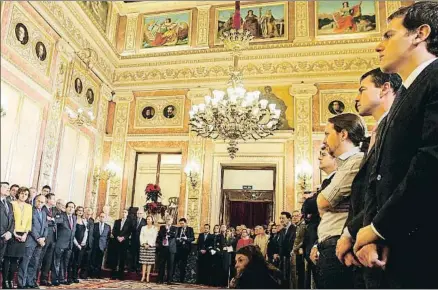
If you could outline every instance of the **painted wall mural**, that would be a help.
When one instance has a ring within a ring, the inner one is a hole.
[[[286,40],[288,36],[288,23],[287,2],[279,4],[277,3],[266,3],[241,6],[241,27],[251,32],[254,37],[253,42],[267,41]],[[231,6],[226,8],[216,8],[215,13],[215,21],[216,25],[215,30],[215,44],[221,44],[220,37],[223,33],[232,29],[234,11],[234,7]]]
[[[320,35],[336,35],[349,34],[364,33],[379,32],[378,11],[377,6],[379,2],[373,1],[317,1],[316,4],[316,18],[315,16],[317,30],[316,31],[317,36]]]
[[[141,49],[155,47],[189,45],[190,45],[191,20],[192,16],[191,11],[185,11],[181,12],[170,13],[151,15],[145,15],[143,19],[142,30],[142,40]]]

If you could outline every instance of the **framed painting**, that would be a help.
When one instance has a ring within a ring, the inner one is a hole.
[[[241,5],[241,27],[249,31],[254,36],[253,43],[259,42],[288,40],[288,2],[276,2],[274,3],[265,3],[246,5]],[[234,6],[230,6],[228,7],[217,7],[215,10],[215,26],[214,31],[215,35],[214,40],[214,45],[221,45],[222,43],[220,39],[223,33],[232,29],[234,10]]]
[[[151,15],[143,15],[141,34],[141,45],[140,49],[145,49],[157,47],[165,47],[190,45],[192,18],[192,11],[171,12]]]
[[[364,34],[380,33],[378,1],[316,1],[315,18],[316,21],[315,26],[316,36],[320,38],[342,38],[359,37]]]

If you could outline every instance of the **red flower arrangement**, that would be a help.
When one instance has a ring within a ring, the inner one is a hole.
[[[158,198],[162,197],[161,191],[161,187],[160,189],[159,185],[153,184],[148,184],[146,187],[145,191],[146,197],[146,204],[143,209],[149,213],[150,213],[154,214],[161,210],[161,202],[158,202]]]

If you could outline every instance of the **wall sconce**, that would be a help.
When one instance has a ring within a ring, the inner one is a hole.
[[[116,174],[120,172],[121,171],[119,166],[117,165],[112,161],[111,161],[105,166],[104,170],[101,171],[96,173],[94,176],[95,179],[98,180],[102,179],[105,180],[111,179],[116,176]]]
[[[66,111],[68,115],[69,122],[78,126],[89,125],[95,118],[91,110],[86,112],[81,108],[79,108],[76,113],[72,110],[66,107]]]
[[[190,182],[192,186],[193,189],[196,188],[198,182],[199,174],[199,165],[196,163],[194,162],[190,162],[192,163],[187,164],[184,170],[185,174],[186,174],[187,178],[190,178]]]
[[[306,191],[308,186],[310,185],[310,181],[312,177],[313,169],[309,162],[305,160],[304,160],[299,164],[297,165],[296,172],[297,181],[301,187],[302,191]]]
[[[6,115],[7,107],[7,98],[6,96],[2,96],[1,99],[0,116],[0,117],[4,117]]]

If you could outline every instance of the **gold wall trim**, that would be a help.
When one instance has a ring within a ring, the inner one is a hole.
[[[104,44],[98,41],[98,38],[93,38],[93,40],[96,44],[96,46],[92,46],[89,40],[85,37],[83,32],[90,30],[83,27],[78,28],[74,23],[76,23],[65,12],[68,10],[78,22],[81,19],[75,10],[71,5],[77,5],[79,4],[62,1],[46,1],[36,2],[30,1],[29,3],[38,11],[43,10],[44,14],[48,14],[51,18],[45,20],[47,21],[61,27],[64,31],[56,31],[59,33],[65,32],[68,40],[74,43],[76,47],[83,48],[91,48],[98,47],[100,50],[106,46],[112,47],[110,43]],[[114,70],[114,66],[104,57],[101,56],[107,56],[108,50],[103,50],[99,55],[96,65],[99,70],[100,70],[107,80],[111,80]],[[63,4],[67,8],[63,9]],[[115,53],[114,48],[113,49],[113,53]],[[103,34],[102,37],[106,38]],[[116,54],[112,55],[116,57]]]
[[[362,73],[378,66],[378,60],[377,56],[370,56],[358,57],[353,55],[348,58],[340,59],[320,59],[288,61],[284,60],[277,63],[263,62],[265,63],[250,63],[240,66],[246,79],[274,79],[280,77],[288,77],[297,76],[301,77],[316,76],[320,76],[323,78],[331,77],[335,72],[338,76],[354,73]],[[226,64],[218,65],[213,63],[212,66],[182,67],[171,67],[164,69],[148,68],[120,71],[116,72],[114,79],[114,85],[120,86],[127,85],[134,87],[153,85],[160,83],[170,83],[174,84],[182,81],[186,82],[191,80],[195,80],[199,82],[212,83],[212,79],[216,81],[228,80],[231,67]]]
[[[332,40],[316,41],[304,42],[286,43],[264,44],[252,44],[246,51],[260,50],[277,49],[285,48],[304,47],[326,46],[333,45],[357,44],[379,42],[381,39],[381,37],[370,37],[370,38],[339,40]],[[179,51],[172,51],[149,53],[144,53],[132,55],[121,56],[120,59],[122,60],[148,58],[166,56],[170,56],[191,55],[213,53],[224,52],[228,52],[227,48],[219,47],[213,47],[215,48],[202,49],[198,49]]]

